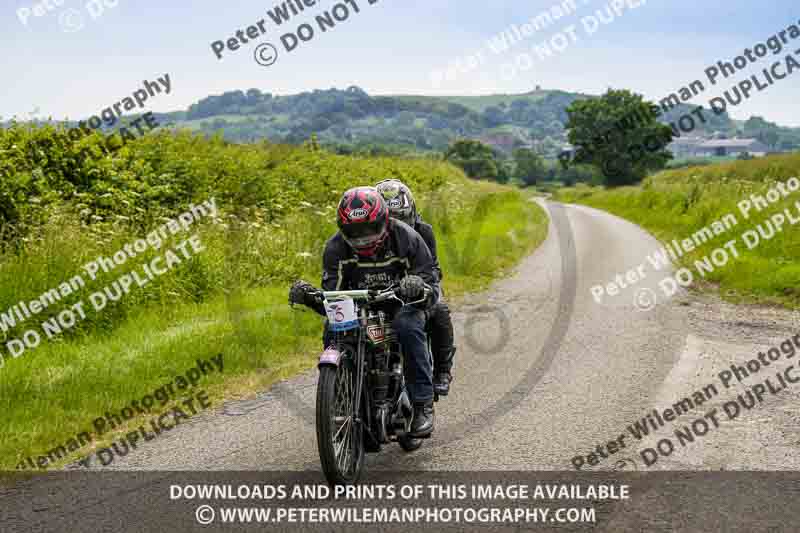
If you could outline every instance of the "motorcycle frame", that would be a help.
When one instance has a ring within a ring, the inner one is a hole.
[[[372,414],[375,409],[374,401],[371,394],[363,394],[364,384],[367,343],[366,339],[369,316],[368,311],[369,304],[365,306],[359,305],[358,310],[358,321],[359,325],[356,337],[356,364],[357,380],[354,392],[357,400],[353,402],[354,408],[352,419],[369,437],[380,448],[383,443],[372,426]],[[424,302],[428,297],[430,289],[426,288],[421,299],[406,304],[392,292],[385,297],[372,298],[374,291],[364,290],[334,291],[326,291],[322,292],[326,309],[328,302],[351,298],[357,301],[366,301],[370,303],[395,300],[404,305],[412,305]],[[324,364],[338,367],[342,358],[342,354],[340,350],[338,356],[335,361],[320,361],[320,366]],[[405,368],[405,355],[400,346],[399,351],[401,363]],[[404,372],[402,379],[401,395],[406,386]],[[366,415],[366,421],[360,416],[359,412],[362,406]],[[430,338],[428,338],[428,353],[431,358],[430,343]],[[392,403],[397,399],[392,398]]]

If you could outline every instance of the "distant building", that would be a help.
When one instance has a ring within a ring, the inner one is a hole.
[[[697,147],[697,155],[710,157],[715,156],[723,157],[728,156],[737,156],[746,153],[756,157],[764,156],[769,152],[769,148],[763,143],[757,139],[743,139],[736,138],[732,139],[718,139],[706,141]]]
[[[568,161],[573,159],[577,154],[577,149],[572,145],[566,142],[560,149],[559,153],[558,158],[562,160],[566,159]]]
[[[675,158],[690,158],[698,156],[698,148],[707,140],[699,137],[681,137],[673,140],[673,142],[668,145],[667,148],[673,154]]]
[[[673,153],[674,157],[679,158],[708,157],[734,157],[744,153],[747,153],[755,157],[760,157],[769,153],[769,148],[757,139],[745,138],[737,138],[729,139],[719,138],[705,139],[697,137],[684,137],[676,139],[666,148]]]

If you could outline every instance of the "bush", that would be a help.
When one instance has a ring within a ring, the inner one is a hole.
[[[298,277],[318,275],[321,251],[326,239],[335,232],[334,209],[343,191],[355,185],[372,184],[383,178],[401,178],[422,198],[448,184],[465,184],[463,172],[445,162],[423,159],[346,157],[308,148],[263,143],[252,145],[232,145],[217,137],[209,139],[187,133],[159,132],[134,141],[114,153],[105,155],[98,149],[102,138],[98,133],[73,142],[63,128],[16,126],[0,131],[0,224],[0,313],[22,301],[30,301],[83,271],[82,266],[102,255],[108,257],[164,222],[187,210],[190,203],[199,204],[214,196],[222,216],[215,220],[204,220],[197,230],[207,251],[106,308],[100,316],[87,316],[69,334],[112,329],[134,309],[146,306],[166,310],[180,302],[202,301],[223,292],[292,281]],[[89,294],[114,280],[110,274],[5,333],[12,338]],[[136,257],[134,268],[150,256]],[[191,234],[175,235],[175,243],[186,238]]]

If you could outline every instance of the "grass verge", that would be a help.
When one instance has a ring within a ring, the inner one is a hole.
[[[147,304],[128,310],[110,330],[94,329],[81,336],[47,342],[0,368],[0,408],[4,422],[0,442],[0,470],[11,470],[28,457],[47,457],[45,469],[58,468],[105,446],[155,416],[151,414],[136,415],[117,429],[98,436],[92,430],[92,421],[106,412],[117,412],[195,366],[197,361],[223,354],[224,374],[212,373],[196,386],[207,391],[214,408],[229,399],[247,396],[301,370],[314,367],[323,319],[310,312],[292,311],[286,303],[288,284],[269,280],[264,286],[247,288],[238,281],[239,272],[234,267],[226,276],[225,284],[236,288],[198,303]],[[437,230],[447,295],[453,297],[485,287],[545,240],[548,219],[542,209],[517,190],[488,183],[456,180],[423,199],[423,209]],[[209,255],[204,262],[237,261],[240,254],[275,250],[275,239],[261,247],[264,229],[249,227],[245,232],[224,238],[217,229],[209,230]],[[91,432],[93,441],[75,452],[63,454],[57,449],[80,432]],[[319,253],[299,252],[305,271],[312,280],[319,280]],[[286,256],[294,258],[303,247],[319,245],[318,239],[285,241]],[[219,256],[223,240],[241,241],[234,250]]]
[[[796,214],[795,202],[800,201],[800,192],[794,193],[758,212],[753,209],[746,218],[737,206],[754,195],[764,196],[769,189],[779,183],[800,175],[800,154],[795,153],[746,161],[668,171],[649,177],[640,186],[611,189],[581,186],[557,191],[557,199],[562,202],[579,203],[607,211],[640,225],[663,242],[690,238],[701,229],[729,214],[736,216],[737,223],[731,230],[708,241],[679,260],[679,265],[691,269],[695,275],[694,289],[717,292],[725,299],[738,303],[774,304],[796,309],[800,306],[800,232],[788,223],[770,239],[762,238],[758,246],[748,249],[741,236],[745,231],[755,230],[774,214],[787,209]],[[694,264],[733,238],[740,256],[703,277],[698,274]]]

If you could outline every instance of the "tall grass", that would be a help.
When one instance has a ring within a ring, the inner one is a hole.
[[[791,207],[796,216],[795,202],[800,201],[800,193],[796,193],[760,212],[753,210],[746,220],[740,212],[737,204],[755,194],[763,195],[771,187],[792,177],[800,177],[800,154],[795,153],[752,160],[666,171],[647,178],[641,186],[612,189],[581,187],[560,190],[558,200],[579,203],[605,210],[639,224],[664,242],[691,237],[695,232],[730,213],[735,215],[739,223],[730,232],[720,235],[681,259],[679,264],[689,267],[718,247],[763,223],[770,216]],[[740,239],[736,246],[742,256],[704,278],[700,277],[696,288],[716,291],[731,301],[776,304],[796,308],[800,306],[800,230],[787,223],[781,232],[749,251]]]
[[[92,179],[85,182],[58,171],[57,157],[41,163],[52,176],[31,189],[30,172],[46,176],[24,150],[16,155],[18,173],[5,185],[40,199],[37,210],[16,209],[15,235],[0,251],[0,312],[22,300],[30,300],[82,271],[81,266],[100,255],[109,256],[169,218],[213,196],[220,208],[218,218],[208,218],[174,237],[159,250],[149,250],[6,334],[14,338],[133,269],[196,232],[206,249],[144,287],[134,287],[128,295],[99,313],[91,312],[73,328],[14,359],[5,352],[5,366],[0,369],[0,410],[3,414],[3,429],[0,433],[0,469],[12,469],[25,457],[39,455],[90,427],[91,421],[107,411],[116,411],[195,365],[196,360],[224,354],[225,375],[214,374],[202,383],[216,402],[262,389],[276,380],[313,365],[321,329],[321,318],[310,312],[292,311],[287,304],[288,285],[299,277],[319,284],[322,246],[336,230],[333,212],[343,190],[393,176],[408,182],[419,197],[422,211],[437,230],[448,296],[483,287],[544,240],[547,224],[545,214],[517,190],[467,179],[459,169],[436,161],[346,157],[300,148],[268,145],[230,146],[218,140],[166,134],[125,147],[112,159],[90,162]],[[98,438],[91,446],[107,443],[148,417],[138,417],[121,429]],[[34,131],[26,142],[33,147],[43,134]],[[17,142],[24,145],[25,135],[17,131]],[[66,159],[75,156],[69,147],[62,156]],[[74,454],[54,466],[77,458]]]

